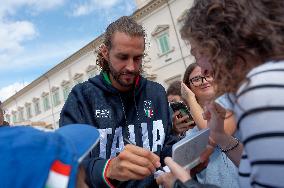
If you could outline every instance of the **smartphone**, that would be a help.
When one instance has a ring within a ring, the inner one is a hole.
[[[173,112],[180,111],[181,115],[181,117],[188,115],[189,117],[188,121],[193,121],[193,119],[188,108],[184,102],[180,101],[178,102],[171,102],[170,105],[173,111]]]

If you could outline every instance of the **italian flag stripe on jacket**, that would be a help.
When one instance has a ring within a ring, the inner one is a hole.
[[[71,166],[69,165],[67,165],[58,160],[56,160],[52,165],[49,172],[48,178],[46,183],[45,188],[67,188],[69,180],[69,178],[71,170]]]

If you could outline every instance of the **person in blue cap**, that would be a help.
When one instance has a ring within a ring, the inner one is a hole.
[[[14,127],[4,126],[0,126],[0,188],[21,188],[25,187],[34,188],[73,188],[77,187],[84,188],[88,186],[84,183],[84,170],[80,170],[80,164],[88,152],[98,143],[99,133],[97,129],[91,126],[82,124],[74,124],[58,129],[53,132],[46,132],[35,129],[31,127],[21,126]],[[81,135],[84,135],[84,139],[81,139]]]

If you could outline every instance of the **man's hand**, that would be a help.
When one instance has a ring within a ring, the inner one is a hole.
[[[129,144],[127,145],[126,145],[123,151],[116,157],[112,159],[110,163],[106,173],[106,177],[110,179],[114,179],[120,181],[137,180],[141,180],[155,172],[157,168],[161,166],[159,156],[148,150],[140,147]]]
[[[158,184],[162,185],[166,188],[171,188],[173,185],[175,180],[178,179],[182,182],[186,182],[187,180],[191,179],[191,177],[188,171],[187,171],[182,167],[172,160],[172,158],[168,157],[166,157],[165,160],[165,164],[170,168],[171,172],[172,173],[166,173],[160,176],[156,179],[157,183]]]
[[[174,173],[169,172],[171,173],[166,173],[159,176],[156,180],[157,184],[162,185],[163,188],[172,188],[174,183],[176,179],[176,177],[172,174]]]
[[[188,121],[189,117],[188,115],[180,117],[181,115],[180,111],[176,111],[173,115],[173,127],[174,131],[178,134],[181,134],[185,132],[191,128],[193,128],[192,125],[194,125],[194,121]]]

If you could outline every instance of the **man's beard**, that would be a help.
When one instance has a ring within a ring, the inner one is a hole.
[[[135,72],[125,71],[120,71],[122,72],[117,71],[112,67],[111,63],[108,63],[109,67],[109,72],[112,76],[114,80],[116,80],[118,84],[122,86],[127,88],[132,87],[135,83],[135,79],[134,81],[130,83],[125,83],[122,79],[121,81],[120,77],[125,74],[129,74],[134,76],[136,77],[140,75],[140,70]]]

